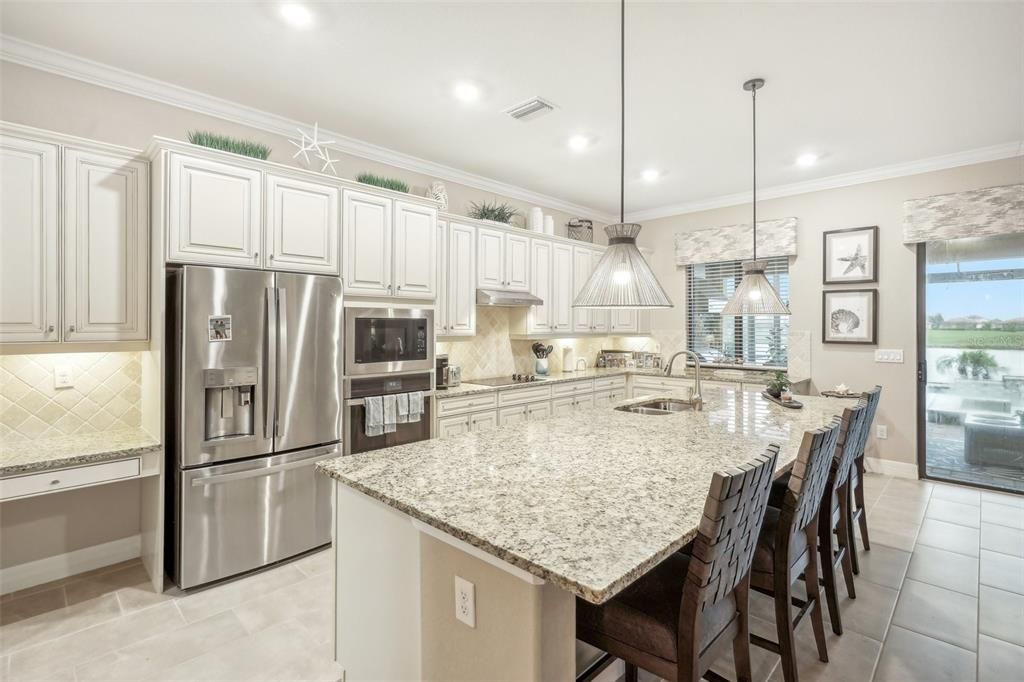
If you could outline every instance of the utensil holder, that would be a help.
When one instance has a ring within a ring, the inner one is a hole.
[[[548,375],[549,371],[549,358],[536,358],[535,365],[535,374],[540,375]]]

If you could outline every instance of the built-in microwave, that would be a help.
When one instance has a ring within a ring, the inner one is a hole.
[[[352,307],[345,310],[346,343],[344,344],[346,356],[345,367],[347,376],[434,370],[434,345],[433,310],[417,308],[364,308]]]

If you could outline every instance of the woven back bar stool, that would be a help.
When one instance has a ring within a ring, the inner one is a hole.
[[[773,445],[748,464],[713,474],[698,533],[688,552],[677,552],[604,604],[596,605],[577,598],[576,615],[577,638],[625,661],[627,682],[636,682],[638,666],[668,681],[695,682],[703,677],[714,680],[723,679],[709,669],[716,659],[731,647],[738,677],[743,682],[751,681],[748,603],[750,568],[764,516],[778,455],[778,445]]]

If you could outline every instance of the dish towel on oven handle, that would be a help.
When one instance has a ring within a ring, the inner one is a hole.
[[[397,395],[386,395],[382,397],[383,403],[383,430],[385,434],[396,432],[397,408]]]
[[[409,422],[409,394],[404,393],[402,394],[397,394],[397,413],[396,422],[400,424]]]
[[[384,421],[383,402],[381,397],[376,397],[368,397],[364,399],[365,409],[365,426],[364,430],[367,437],[375,437],[384,434]]]
[[[408,397],[408,422],[419,422],[423,411],[423,395],[422,391],[416,391],[406,394]]]

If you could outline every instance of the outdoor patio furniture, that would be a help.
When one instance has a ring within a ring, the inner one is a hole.
[[[1024,426],[1018,418],[1008,415],[970,415],[965,419],[964,458],[968,464],[991,465],[1024,468]]]

